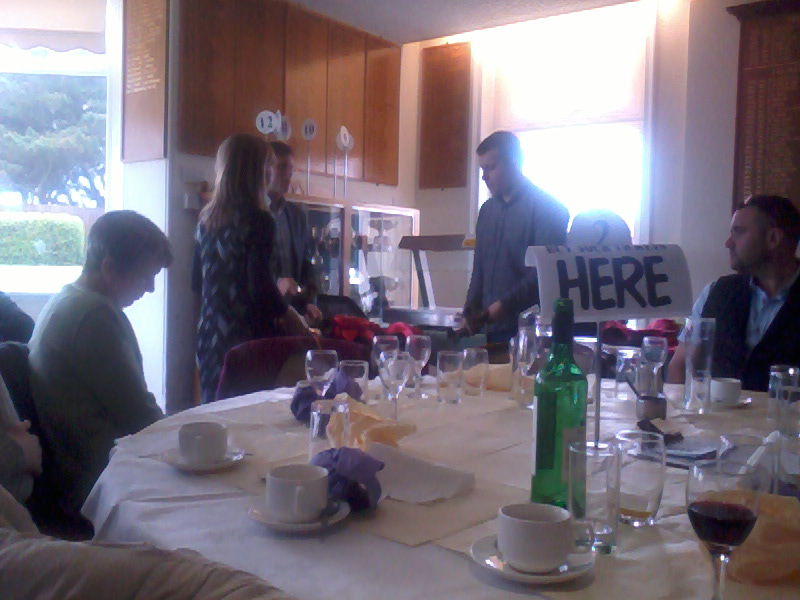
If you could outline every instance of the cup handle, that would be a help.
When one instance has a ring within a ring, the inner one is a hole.
[[[576,541],[574,554],[586,554],[592,552],[595,538],[594,529],[591,523],[587,521],[582,521],[578,522],[575,522],[575,539]]]

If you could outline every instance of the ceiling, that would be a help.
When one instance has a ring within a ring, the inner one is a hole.
[[[291,0],[294,4],[303,5],[311,10],[399,44],[425,40],[550,16],[622,3],[631,0]]]

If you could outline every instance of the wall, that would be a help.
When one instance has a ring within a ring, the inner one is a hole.
[[[656,35],[654,91],[652,216],[651,223],[652,241],[679,243],[686,254],[695,295],[708,282],[730,271],[727,252],[724,246],[730,224],[733,189],[733,171],[739,28],[739,21],[725,10],[730,5],[748,3],[741,0],[662,0]]]

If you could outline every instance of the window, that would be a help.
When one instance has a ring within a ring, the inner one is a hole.
[[[52,293],[76,278],[82,264],[85,235],[91,225],[105,210],[106,162],[107,67],[104,55],[78,49],[60,52],[40,47],[29,49],[0,46],[0,236],[4,240],[0,252],[0,262],[4,291],[19,293]]]
[[[482,96],[491,106],[484,110],[480,129],[485,135],[500,128],[513,131],[520,137],[524,158],[523,172],[534,182],[565,204],[573,217],[583,211],[602,208],[616,212],[627,222],[635,241],[641,240],[641,213],[647,184],[645,166],[645,124],[647,51],[654,27],[656,3],[649,0],[640,1],[537,20],[474,34],[473,46],[487,83]],[[479,203],[485,200],[485,186],[480,186]]]

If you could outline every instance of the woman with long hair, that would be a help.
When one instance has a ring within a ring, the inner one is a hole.
[[[274,155],[270,146],[264,139],[248,134],[238,134],[225,139],[217,152],[215,189],[211,200],[201,212],[196,232],[196,245],[192,281],[193,290],[200,295],[200,317],[198,330],[197,355],[202,402],[206,403],[214,400],[225,355],[229,349],[243,342],[276,334],[306,335],[310,333],[304,319],[285,302],[271,274],[270,262],[275,234],[275,223],[267,208],[266,199],[271,180]]]

